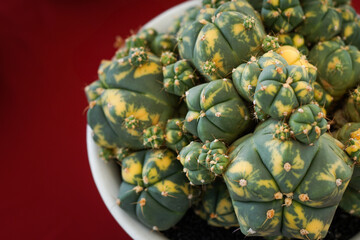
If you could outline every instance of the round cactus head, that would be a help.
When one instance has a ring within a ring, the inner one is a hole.
[[[129,59],[129,63],[135,67],[140,67],[145,63],[148,61],[148,56],[144,48],[142,47],[138,47],[140,48],[132,48],[129,53],[130,58]]]
[[[249,30],[254,28],[255,26],[255,22],[256,22],[254,17],[250,16],[247,16],[244,20],[244,27]]]
[[[184,130],[184,122],[183,124],[184,119],[180,118],[177,118],[173,119],[169,119],[166,126],[166,135],[165,135],[167,147],[173,150],[178,152],[184,147],[189,144],[193,137]]]
[[[350,95],[353,100],[355,104],[360,104],[360,86],[358,86],[355,90],[351,92],[351,95]]]
[[[289,123],[291,128],[294,133],[294,137],[299,141],[305,144],[313,144],[323,134],[330,128],[325,117],[325,115],[322,110],[318,105],[314,104],[310,104],[297,108],[290,118]]]
[[[203,72],[208,75],[214,75],[216,72],[216,63],[211,61],[207,61],[203,64],[202,68]]]
[[[212,172],[217,175],[220,175],[225,172],[226,168],[229,163],[229,157],[226,155],[227,149],[226,145],[222,142],[217,139],[215,139],[215,140],[211,142],[207,141],[202,147],[202,152],[200,155],[199,160],[200,164],[202,164],[208,169]]]
[[[174,53],[169,51],[166,51],[162,52],[160,59],[160,61],[164,67],[165,66],[175,63],[177,60],[177,59]]]
[[[275,51],[280,47],[279,43],[279,39],[276,37],[272,37],[274,36],[267,35],[267,37],[263,40],[262,47],[265,52],[271,51]]]
[[[147,45],[148,44],[145,38],[141,36],[135,35],[133,35],[129,37],[125,40],[125,45],[127,48],[127,49],[143,47],[145,48]]]
[[[143,136],[144,142],[144,146],[152,148],[158,148],[162,146],[165,140],[165,136],[164,132],[162,128],[158,126],[152,126],[144,130]]]
[[[347,146],[346,151],[351,158],[358,164],[360,163],[360,129],[358,129],[350,134],[351,137]]]
[[[276,126],[275,124],[275,132],[273,136],[273,137],[282,141],[286,141],[290,139],[291,135],[291,130],[288,124],[287,123],[283,123],[279,122]]]

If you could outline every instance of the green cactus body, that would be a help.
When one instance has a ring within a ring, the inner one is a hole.
[[[263,0],[247,0],[252,6],[254,9],[260,13],[262,8]]]
[[[262,6],[261,13],[265,26],[274,32],[287,33],[291,31],[300,24],[301,24],[304,18],[304,13],[300,4],[300,0],[287,0],[283,1],[273,0],[268,1],[264,1]]]
[[[226,169],[229,163],[229,159],[226,154],[227,148],[224,143],[216,139],[211,142],[208,141],[204,144],[196,142],[192,142],[181,150],[178,157],[180,161],[184,167],[184,171],[186,175],[192,184],[197,185],[201,185],[208,184],[214,181],[215,177],[222,174]]]
[[[280,47],[279,43],[279,39],[276,37],[272,37],[274,36],[267,35],[265,39],[263,40],[262,47],[265,52],[271,51],[275,51]]]
[[[349,142],[350,137],[351,139],[351,133],[357,131],[359,128],[360,130],[360,121],[359,123],[355,122],[349,122],[351,123],[347,123],[335,132],[334,131],[333,136],[345,145],[347,145]]]
[[[202,152],[202,144],[198,142],[192,142],[183,148],[178,156],[179,160],[184,167],[183,170],[185,173],[191,184],[196,185],[211,184],[215,179],[216,175],[212,172],[208,170],[205,166],[200,164],[198,160],[200,155]]]
[[[226,77],[231,73],[232,69],[245,61],[255,54],[260,51],[260,47],[265,36],[265,32],[263,27],[261,21],[251,6],[244,0],[239,0],[234,2],[228,2],[221,5],[212,16],[208,14],[200,14],[194,22],[186,26],[179,31],[179,50],[180,56],[184,59],[190,60],[199,72],[206,77],[208,81]],[[215,71],[207,72],[204,67],[205,62],[212,63],[215,67]]]
[[[101,147],[100,150],[99,156],[101,160],[104,160],[102,161],[107,162],[112,161],[116,159],[116,154],[115,149],[111,148],[107,148]]]
[[[344,41],[347,45],[353,45],[357,47],[359,50],[360,46],[360,18],[359,18],[355,9],[349,5],[344,5],[339,8],[341,12],[342,17],[342,21],[341,36]]]
[[[162,53],[166,51],[170,51],[176,53],[177,51],[177,41],[174,35],[166,34],[158,34],[155,38],[151,43],[151,49],[154,54],[160,57]]]
[[[119,60],[109,61],[103,61],[99,70],[99,77],[103,90],[99,91],[100,95],[92,95],[95,99],[90,102],[90,106],[87,115],[89,124],[93,131],[93,138],[98,145],[109,148],[120,147],[126,147],[132,149],[143,149],[143,130],[154,125],[161,125],[165,127],[166,122],[172,115],[177,104],[177,99],[163,91],[161,82],[163,78],[161,65],[159,59],[148,53],[149,60],[140,67],[135,67],[129,62],[130,56]],[[92,89],[93,84],[88,89]]]
[[[309,50],[305,44],[305,40],[303,36],[299,34],[295,33],[289,33],[287,34],[281,34],[277,36],[280,45],[288,45],[296,47],[300,52],[302,54],[306,56],[308,55],[309,51]]]
[[[350,122],[360,122],[360,87],[357,87],[356,89],[351,92],[349,97],[346,102],[346,104],[344,110],[345,118]]]
[[[360,163],[360,123],[356,122],[350,122],[345,124],[339,129],[334,133],[334,137],[344,144],[344,150],[347,152],[351,159],[355,161],[355,165]]]
[[[177,118],[175,119],[169,119],[166,126],[165,136],[166,142],[167,147],[177,152],[178,152],[184,147],[190,143],[193,139],[193,138],[190,134],[185,131],[184,126],[184,119],[182,118]]]
[[[160,59],[161,62],[163,66],[166,66],[174,63],[178,60],[177,59],[174,53],[169,51],[164,51],[166,52],[162,52]]]
[[[115,54],[114,58],[116,59],[120,59],[125,57],[128,56],[129,52],[129,49],[125,48],[127,47],[123,47],[119,49],[118,49]]]
[[[351,4],[351,0],[333,0],[334,5],[337,7],[342,6],[340,5]]]
[[[333,97],[328,93],[325,90],[318,82],[314,82],[313,84],[314,88],[314,99],[320,106],[325,108],[329,108],[331,104],[333,101]]]
[[[292,110],[302,105],[310,103],[313,98],[313,92],[307,70],[305,68],[298,66],[286,66],[277,64],[275,65],[271,65],[265,68],[260,74],[254,97],[256,105],[273,118],[277,119],[289,116],[291,114]]]
[[[104,91],[104,87],[100,80],[98,80],[91,83],[91,84],[85,87],[85,92],[87,99],[89,103],[96,100],[103,92]]]
[[[121,166],[123,159],[132,153],[132,151],[127,148],[117,148],[115,153],[116,159],[115,159],[117,163]]]
[[[135,152],[126,157],[122,161],[122,180],[118,196],[117,204],[129,214],[137,219],[149,228],[158,231],[167,230],[178,222],[183,216],[191,205],[192,191],[188,181],[182,172],[181,164],[177,161],[174,153],[169,150],[165,149],[163,150],[146,150]]]
[[[167,66],[163,69],[164,80],[163,83],[166,92],[179,96],[184,96],[186,91],[193,87],[197,81],[198,77],[195,71],[187,60],[180,60],[175,63]]]
[[[205,190],[203,195],[202,200],[198,207],[196,208],[195,213],[208,222],[209,225],[217,227],[237,227],[239,226],[234,210],[229,193],[225,184],[222,180],[217,180],[213,184],[204,186]]]
[[[260,109],[257,105],[254,105],[254,116],[257,121],[261,121],[262,122],[268,119],[270,116],[263,111],[262,111],[261,107]]]
[[[159,148],[164,144],[165,140],[165,134],[162,128],[158,126],[152,126],[144,130],[143,135],[144,142],[143,140],[143,142],[145,147],[151,148],[155,148],[155,149]]]
[[[258,126],[255,132],[237,140],[229,149],[230,163],[224,177],[226,183],[230,193],[241,230],[247,236],[282,236],[301,239],[317,239],[325,237],[337,207],[350,180],[353,170],[351,161],[337,145],[336,140],[326,133],[317,140],[313,146],[308,146],[291,139],[283,141],[274,137],[278,120],[269,120]]]
[[[309,57],[309,61],[317,67],[318,71],[318,76],[317,80],[326,91],[337,100],[341,98],[345,94],[347,90],[355,86],[359,82],[360,70],[360,53],[355,46],[345,46],[341,40],[331,40],[333,41],[319,42],[310,52]]]
[[[341,30],[341,21],[342,21],[340,13],[334,8],[332,4],[332,0],[322,1],[324,0],[302,0],[301,3],[305,17],[303,23],[295,30],[299,33],[306,37],[306,42],[313,43],[329,40],[339,34]]]
[[[360,167],[355,167],[354,173],[350,182],[349,186],[344,194],[342,199],[339,206],[347,212],[356,216],[360,217]]]
[[[231,0],[202,0],[202,3],[203,7],[208,8],[217,8],[223,4],[230,1]]]
[[[325,120],[325,115],[322,110],[318,105],[314,104],[310,104],[297,108],[290,118],[289,123],[290,127],[293,132],[295,138],[299,141],[305,144],[312,144],[331,127],[329,126],[326,119]]]
[[[278,54],[271,51],[266,53],[258,59],[255,57],[251,57],[250,61],[247,62],[240,65],[235,69],[233,70],[232,77],[235,88],[242,97],[249,102],[253,102],[256,87],[258,82],[258,78],[260,74],[264,68],[270,65],[277,64],[282,64],[287,65],[286,60]]]
[[[186,116],[185,127],[187,131],[200,138],[204,142],[208,140],[220,139],[226,143],[229,144],[245,131],[250,124],[250,119],[248,110],[232,84],[231,80],[226,79],[222,79],[192,87],[186,94],[186,100],[189,111]]]

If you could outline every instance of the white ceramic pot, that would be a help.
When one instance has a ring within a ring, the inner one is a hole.
[[[160,233],[152,231],[147,228],[135,219],[131,217],[116,204],[117,196],[120,184],[120,175],[116,163],[112,162],[106,163],[99,158],[99,148],[93,140],[91,135],[92,129],[87,125],[87,147],[90,166],[93,177],[98,190],[105,204],[112,215],[122,228],[135,240],[164,240],[168,239]],[[165,32],[176,17],[186,10],[187,8],[201,4],[200,0],[191,0],[178,5],[162,13],[143,26],[143,28],[148,28],[150,27],[155,29],[159,32]],[[351,240],[360,240],[360,234],[355,237]]]

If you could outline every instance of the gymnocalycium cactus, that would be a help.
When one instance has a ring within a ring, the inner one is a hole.
[[[178,96],[185,96],[185,92],[192,87],[193,87],[198,80],[198,77],[195,71],[187,60],[180,60],[176,62],[167,66],[163,69],[164,81],[164,85],[165,91]]]
[[[248,236],[283,236],[291,238],[308,239],[317,239],[325,237],[336,209],[349,182],[353,171],[352,162],[338,146],[335,139],[327,134],[322,135],[311,147],[291,139],[284,140],[274,137],[279,122],[275,120],[268,120],[260,125],[253,134],[246,135],[233,143],[229,149],[230,163],[224,177],[226,183],[229,190],[242,233]]]
[[[281,34],[277,36],[278,40],[280,45],[288,45],[296,47],[301,53],[302,54],[306,56],[309,52],[309,50],[306,45],[304,37],[302,35],[295,33],[290,33],[286,34]]]
[[[221,175],[226,169],[229,163],[229,159],[227,155],[227,148],[224,143],[216,139],[211,142],[207,141],[204,145],[198,142],[192,142],[181,150],[178,156],[178,158],[183,166],[184,166],[183,170],[190,181],[191,184],[196,185],[201,185],[208,184],[214,181],[216,176]]]
[[[360,46],[360,19],[357,13],[354,8],[353,8],[349,5],[343,5],[339,7],[342,17],[342,21],[341,36],[344,41],[347,45],[353,45],[357,47],[359,50]]]
[[[320,42],[312,48],[309,54],[309,61],[317,67],[318,71],[318,82],[330,95],[334,97],[334,100],[338,100],[345,94],[347,90],[357,85],[360,79],[360,53],[356,47],[352,46],[346,46],[341,40],[337,39],[332,41]]]
[[[205,189],[200,204],[196,208],[195,213],[201,217],[202,219],[206,220],[209,225],[217,227],[232,227],[239,226],[232,204],[230,196],[225,184],[222,180],[216,180],[213,184],[204,186]]]
[[[98,71],[100,80],[95,82],[85,89],[89,100],[88,123],[93,131],[93,138],[98,145],[109,148],[120,147],[125,147],[133,149],[144,149],[143,142],[143,130],[154,125],[162,125],[164,128],[167,121],[172,115],[177,104],[177,98],[168,94],[162,90],[162,78],[163,80],[162,67],[158,58],[154,56],[150,53],[146,53],[148,57],[147,61],[139,65],[134,63],[132,55],[118,60],[108,61],[103,61]]]
[[[119,192],[117,204],[129,214],[137,219],[149,228],[156,231],[160,231],[168,229],[177,223],[183,216],[191,205],[192,196],[192,190],[187,179],[182,172],[181,164],[176,160],[176,156],[172,151],[165,149],[160,150],[146,150],[135,152],[126,157],[122,161],[122,181]]]
[[[304,19],[304,13],[300,4],[300,0],[286,0],[284,1],[264,1],[262,7],[261,14],[263,18],[265,26],[269,28],[270,30],[275,32],[286,33],[291,31],[300,24],[301,24]]]
[[[200,14],[194,22],[180,29],[178,36],[179,40],[179,53],[182,58],[191,61],[198,71],[210,81],[226,77],[231,73],[232,69],[248,59],[257,52],[259,51],[265,34],[264,28],[257,14],[249,3],[244,0],[237,0],[239,1],[226,2],[216,9],[215,13],[211,15],[207,14],[203,15]],[[205,71],[204,64],[213,63],[215,71]]]
[[[219,80],[215,80],[209,83],[198,85],[190,89],[186,94],[186,100],[189,111],[188,112],[185,119],[185,127],[187,131],[200,138],[204,142],[210,140],[219,139],[229,144],[250,127],[250,119],[248,110],[229,79],[221,79]]]
[[[190,143],[193,139],[193,136],[185,131],[184,126],[184,119],[182,118],[177,118],[173,119],[169,119],[166,126],[165,134],[166,146],[171,149],[177,152],[178,152],[184,147]]]

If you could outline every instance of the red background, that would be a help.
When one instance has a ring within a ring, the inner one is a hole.
[[[113,219],[103,203],[92,179],[87,157],[85,140],[86,118],[84,111],[87,105],[83,88],[97,78],[97,68],[101,59],[111,57],[115,50],[113,45],[116,34],[124,37],[128,36],[131,29],[136,29],[160,13],[185,0],[126,0],[37,0],[29,1],[14,0],[0,3],[0,142],[1,149],[0,166],[0,239],[130,239]],[[360,2],[355,3],[360,10]]]

